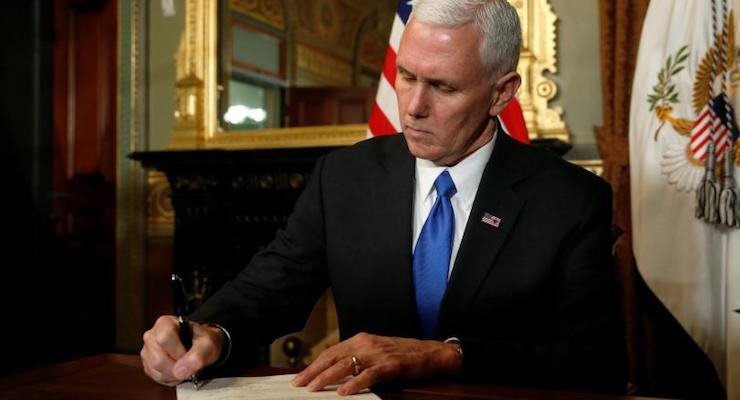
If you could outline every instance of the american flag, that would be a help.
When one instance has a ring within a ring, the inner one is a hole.
[[[694,123],[691,134],[690,146],[694,160],[705,160],[708,155],[707,150],[710,139],[714,140],[716,160],[723,161],[725,149],[731,144],[732,138],[738,137],[737,125],[734,119],[734,113],[725,94],[720,94],[712,99],[712,104],[704,107]]]
[[[376,136],[394,134],[402,131],[398,111],[398,104],[395,92],[396,66],[396,56],[400,41],[412,8],[410,0],[400,0],[392,27],[391,33],[384,63],[384,68],[380,78],[374,106],[372,110],[369,123],[368,136]],[[528,133],[520,104],[514,97],[509,104],[499,115],[499,119],[503,128],[509,135],[523,143],[529,143]]]
[[[485,223],[494,227],[498,228],[501,222],[501,218],[498,217],[489,213],[484,213],[484,215],[481,220],[481,222]]]

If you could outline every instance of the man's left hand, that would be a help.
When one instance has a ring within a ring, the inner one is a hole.
[[[391,380],[415,380],[457,375],[462,370],[462,361],[458,355],[457,344],[393,337],[378,336],[365,333],[359,333],[353,337],[329,348],[320,353],[316,360],[294,378],[292,384],[296,386],[307,386],[310,391],[317,391],[350,375],[356,375],[336,389],[339,395],[351,395],[378,383]]]

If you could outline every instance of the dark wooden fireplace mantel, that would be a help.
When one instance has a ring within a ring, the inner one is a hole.
[[[253,255],[271,241],[277,229],[284,224],[305,185],[318,158],[332,149],[332,147],[258,150],[199,150],[134,152],[129,157],[142,163],[145,168],[153,168],[166,174],[172,191],[171,198],[175,212],[174,253],[173,270],[183,276],[191,296],[191,306],[195,307],[245,266]]]

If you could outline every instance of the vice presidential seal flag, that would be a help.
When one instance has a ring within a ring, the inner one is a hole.
[[[643,27],[632,91],[630,118],[630,151],[633,237],[635,258],[640,272],[651,289],[711,359],[731,398],[740,399],[740,315],[736,311],[740,306],[740,200],[738,196],[738,178],[740,174],[740,148],[737,122],[740,105],[740,34],[738,27],[739,0],[651,0]]]

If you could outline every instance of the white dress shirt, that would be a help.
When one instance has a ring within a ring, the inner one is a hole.
[[[448,170],[457,190],[456,194],[450,198],[454,214],[455,222],[453,243],[450,262],[448,270],[448,280],[452,271],[464,232],[480,182],[484,170],[493,150],[495,138],[495,133],[493,139],[452,167],[440,166],[435,165],[432,161],[416,158],[414,203],[413,208],[413,231],[412,254],[414,250],[424,224],[437,197],[437,193],[434,187],[434,183],[437,178],[444,170]]]

